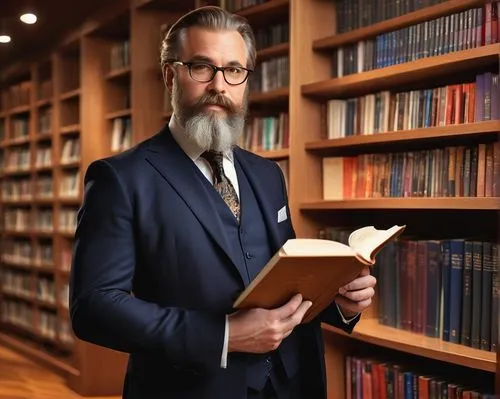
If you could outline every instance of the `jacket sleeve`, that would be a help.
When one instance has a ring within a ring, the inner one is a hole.
[[[157,354],[164,354],[167,362],[188,367],[203,368],[219,368],[224,340],[225,315],[171,307],[164,307],[133,297],[133,282],[137,261],[132,201],[117,173],[107,160],[99,160],[91,164],[85,175],[85,189],[83,205],[78,213],[70,281],[70,311],[72,327],[78,338],[102,346],[128,353],[136,351],[151,351]]]

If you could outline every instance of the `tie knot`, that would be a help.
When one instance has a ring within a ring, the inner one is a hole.
[[[222,181],[223,169],[223,156],[222,152],[210,151],[205,151],[201,156],[206,159],[212,168],[217,181],[218,182]]]

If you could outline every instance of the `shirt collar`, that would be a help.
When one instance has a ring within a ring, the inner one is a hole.
[[[173,113],[168,124],[170,130],[174,139],[181,148],[190,159],[194,162],[200,157],[204,150],[199,147],[196,143],[189,139],[185,133],[183,128],[178,124],[176,118]],[[234,162],[233,151],[229,150],[224,152],[224,157],[230,161],[230,162]]]

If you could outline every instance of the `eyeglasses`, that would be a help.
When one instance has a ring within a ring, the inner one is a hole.
[[[244,83],[245,81],[253,70],[248,69],[243,67],[235,66],[218,67],[212,64],[204,62],[190,62],[174,61],[173,64],[188,66],[190,76],[194,80],[202,83],[206,83],[212,81],[218,71],[222,71],[225,81],[230,85],[238,85]]]

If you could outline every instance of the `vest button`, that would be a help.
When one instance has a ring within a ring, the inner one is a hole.
[[[248,252],[247,253],[246,251],[245,256],[247,259],[252,259],[253,257],[253,255]]]

